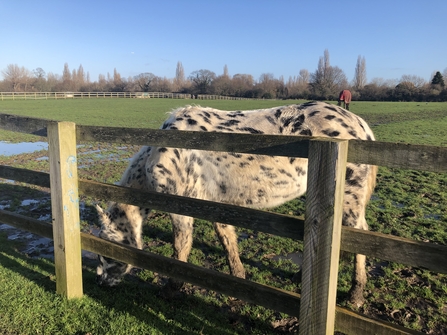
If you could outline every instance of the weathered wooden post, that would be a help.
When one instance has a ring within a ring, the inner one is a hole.
[[[78,184],[76,149],[76,128],[74,123],[68,122],[50,122],[47,127],[48,133],[50,172],[50,177],[53,231],[56,277],[56,289],[59,294],[63,294],[68,298],[74,298],[83,296],[82,281],[82,269],[81,252]]]
[[[299,334],[304,335],[334,334],[337,282],[343,208],[343,200],[348,142],[344,140],[331,141],[327,139],[318,139],[310,141],[308,165],[308,185],[306,203],[306,210],[304,240],[304,246],[300,316],[300,327]]]

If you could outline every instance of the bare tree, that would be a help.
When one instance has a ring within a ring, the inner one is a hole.
[[[222,75],[215,78],[212,83],[211,91],[215,94],[227,96],[233,95],[234,91],[232,86],[232,82],[230,78],[224,75]]]
[[[97,91],[106,91],[107,83],[107,81],[104,75],[103,74],[99,74],[98,77],[98,81],[95,86]]]
[[[288,97],[296,99],[301,98],[308,98],[309,94],[309,84],[310,76],[308,70],[304,69],[301,69],[298,77],[290,77],[288,82],[286,86],[287,88],[287,93]]]
[[[198,70],[191,73],[189,77],[193,84],[195,93],[201,94],[205,94],[209,93],[210,88],[213,81],[216,77],[215,73],[209,70],[203,69],[202,70]]]
[[[421,77],[414,75],[402,75],[400,82],[401,83],[411,83],[414,87],[419,88],[423,87],[426,83],[426,81]]]
[[[176,73],[174,81],[174,89],[177,91],[181,91],[184,86],[185,82],[185,78],[184,69],[182,63],[179,61],[178,61],[176,69]]]
[[[247,92],[249,92],[254,89],[253,88],[254,84],[254,79],[252,75],[246,74],[238,74],[234,75],[231,81],[232,86],[233,94],[240,97],[247,96]]]
[[[114,67],[113,78],[109,84],[111,91],[116,92],[123,92],[126,90],[127,86],[127,85],[126,81],[122,79],[120,73]]]
[[[301,69],[299,73],[298,82],[301,85],[308,85],[310,81],[310,75],[308,70],[306,69]]]
[[[150,87],[151,85],[151,90],[158,92],[172,92],[172,81],[165,77],[162,78],[157,76],[152,80]]]
[[[375,85],[379,87],[393,88],[394,87],[398,84],[398,80],[394,79],[386,79],[378,77],[376,77],[372,79],[370,83]]]
[[[33,70],[33,75],[34,73],[35,78],[40,79],[44,79],[46,75],[45,71],[41,68],[39,67]]]
[[[134,79],[137,84],[141,90],[141,91],[145,92],[149,92],[152,81],[157,77],[152,73],[142,73],[134,77]]]
[[[330,65],[329,57],[329,53],[327,49],[326,49],[323,57],[320,57],[317,70],[310,75],[310,82],[313,92],[318,98],[327,99],[333,99],[338,96],[338,92],[345,87],[348,86],[346,75],[344,73],[339,67],[335,67]]]
[[[262,73],[260,77],[257,86],[258,89],[261,90],[260,94],[262,98],[276,98],[276,84],[274,76],[272,73]]]
[[[2,70],[2,73],[7,86],[14,91],[20,91],[22,90],[27,91],[29,85],[33,76],[29,70],[24,67],[20,67],[16,64],[8,64],[5,70]]]
[[[78,89],[85,85],[85,79],[86,81],[84,70],[82,64],[80,64],[77,71],[76,84],[77,82]]]
[[[362,89],[367,83],[366,70],[366,61],[364,55],[363,57],[359,55],[357,61],[357,63],[355,69],[355,73],[353,83],[354,88],[358,90],[358,89]]]
[[[331,94],[331,84],[328,79],[329,77],[330,62],[328,49],[325,49],[323,57],[319,58],[318,66],[316,72],[312,73],[310,77],[312,86],[314,93],[321,97],[326,98]]]
[[[60,89],[63,90],[72,90],[73,82],[72,74],[69,69],[68,63],[65,63],[62,75],[62,81]]]
[[[46,73],[45,72],[41,67],[37,68],[32,71],[34,75],[34,85],[33,85],[35,89],[42,92],[43,91],[47,91],[48,89],[47,81],[45,77],[46,77]]]
[[[57,89],[60,85],[61,84],[61,80],[60,75],[55,74],[51,72],[50,71],[47,75],[47,83],[48,91],[53,91]]]
[[[223,73],[223,77],[225,77],[229,79],[230,78],[228,68],[229,67],[225,64]]]

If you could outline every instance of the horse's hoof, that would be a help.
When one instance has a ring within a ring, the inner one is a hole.
[[[354,307],[359,308],[365,303],[365,299],[363,295],[363,288],[355,287],[349,291],[349,301]]]
[[[162,287],[159,293],[159,296],[165,299],[172,299],[177,297],[181,295],[180,291],[183,287],[184,286],[184,282],[175,281],[171,279],[169,279],[167,283]]]
[[[302,282],[302,271],[300,270],[297,272],[296,272],[292,278],[292,282],[298,284]]]

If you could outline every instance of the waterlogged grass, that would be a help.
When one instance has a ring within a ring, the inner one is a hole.
[[[0,295],[0,324],[3,333],[20,334],[81,334],[134,333],[163,334],[172,333],[209,334],[266,334],[279,332],[276,321],[287,316],[190,285],[185,288],[179,298],[171,303],[156,296],[167,278],[150,271],[137,271],[116,290],[112,291],[98,288],[94,285],[94,275],[91,264],[84,268],[84,290],[87,297],[74,301],[66,301],[54,293],[54,270],[51,261],[30,259],[19,252],[20,248],[3,239],[0,243],[1,256],[0,279],[5,295]],[[375,192],[367,210],[367,218],[371,230],[422,241],[447,245],[447,175],[380,167]],[[368,258],[367,269],[369,278],[366,293],[366,303],[358,310],[368,315],[432,334],[445,334],[447,319],[447,276],[378,259]],[[190,103],[197,103],[227,110],[262,108],[298,102],[292,101],[209,101],[152,99],[41,101],[16,101],[0,102],[0,112],[72,121],[84,124],[158,128],[169,110]],[[447,104],[353,102],[351,110],[365,118],[372,126],[378,140],[442,146],[446,145]],[[300,293],[300,286],[293,283],[292,279],[298,267],[293,261],[276,256],[294,253],[303,243],[253,231],[239,229],[239,243],[242,261],[251,280]],[[121,147],[117,145],[89,144],[79,148],[79,177],[110,183],[118,181],[136,147]],[[229,273],[223,250],[210,223],[196,219],[193,248],[189,262]],[[144,241],[148,250],[167,256],[172,255],[172,233],[167,213],[154,212],[144,227]],[[24,198],[46,199],[49,191],[9,184],[0,184],[0,205],[11,198],[12,211],[28,214],[20,203]],[[0,164],[16,166],[41,171],[48,171],[47,152],[42,152],[0,158]],[[340,267],[337,303],[350,308],[346,301],[352,274],[352,254],[342,253]],[[96,200],[105,205],[105,199],[81,198],[86,208],[80,213],[84,227],[97,221],[92,205]],[[277,212],[301,216],[304,212],[304,199],[297,199],[273,210]],[[49,203],[29,213],[33,218],[50,212]],[[286,328],[295,329],[291,320]]]

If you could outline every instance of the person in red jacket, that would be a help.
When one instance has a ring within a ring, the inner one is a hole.
[[[344,90],[340,92],[340,93],[338,101],[338,106],[341,106],[342,101],[344,104],[344,108],[348,110],[349,110],[349,105],[351,101],[352,97],[351,92],[348,90]]]

